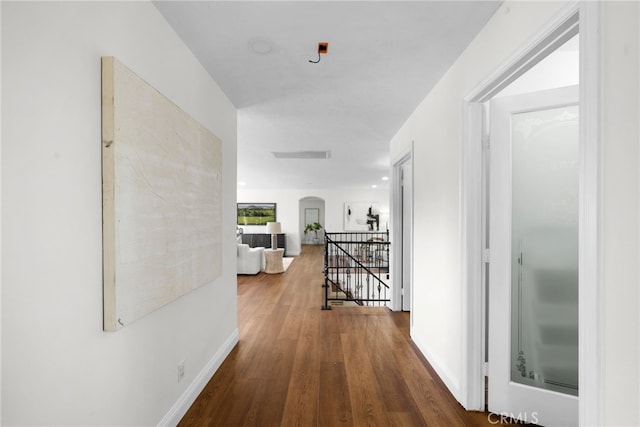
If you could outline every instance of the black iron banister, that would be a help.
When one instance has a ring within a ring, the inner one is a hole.
[[[389,286],[379,275],[385,275],[389,278],[389,236],[388,232],[325,232],[325,254],[324,258],[325,290],[325,299],[323,309],[331,309],[330,302],[349,301],[362,305],[386,306],[389,301]]]
[[[352,261],[353,261],[361,268],[366,271],[375,278],[379,281],[387,286],[385,282],[384,282],[374,273],[366,266],[360,262],[361,261],[351,256],[346,250],[339,246],[335,247],[341,251],[341,252],[350,257]],[[340,242],[331,241],[335,244]]]

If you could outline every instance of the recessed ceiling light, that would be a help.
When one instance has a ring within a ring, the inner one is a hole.
[[[238,182],[238,186],[246,186],[246,182]]]
[[[388,181],[389,179],[389,177],[385,176],[383,176],[382,179],[384,181]]]
[[[254,53],[264,55],[269,54],[273,49],[273,45],[271,41],[267,39],[259,38],[254,38],[249,41],[248,46],[249,50]]]
[[[373,188],[377,188],[377,185],[373,184],[375,185],[370,186]]]

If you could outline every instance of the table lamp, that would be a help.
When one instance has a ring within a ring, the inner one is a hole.
[[[277,249],[277,234],[278,234],[282,232],[281,227],[281,223],[279,222],[267,222],[266,228],[266,232],[267,234],[271,234],[272,238],[272,248],[273,250]]]

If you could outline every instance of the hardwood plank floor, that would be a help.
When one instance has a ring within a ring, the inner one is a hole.
[[[462,426],[492,426],[487,413],[465,411],[455,400],[409,338],[409,314],[405,312],[392,312],[385,308],[337,307],[325,312],[320,309],[323,303],[322,246],[303,246],[303,250],[285,273],[273,275],[238,276],[238,308],[240,341],[209,382],[182,420],[180,426]]]

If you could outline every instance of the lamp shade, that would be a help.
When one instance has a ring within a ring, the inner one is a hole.
[[[281,226],[281,222],[267,222],[266,229],[266,233],[269,234],[278,234],[282,232]]]

